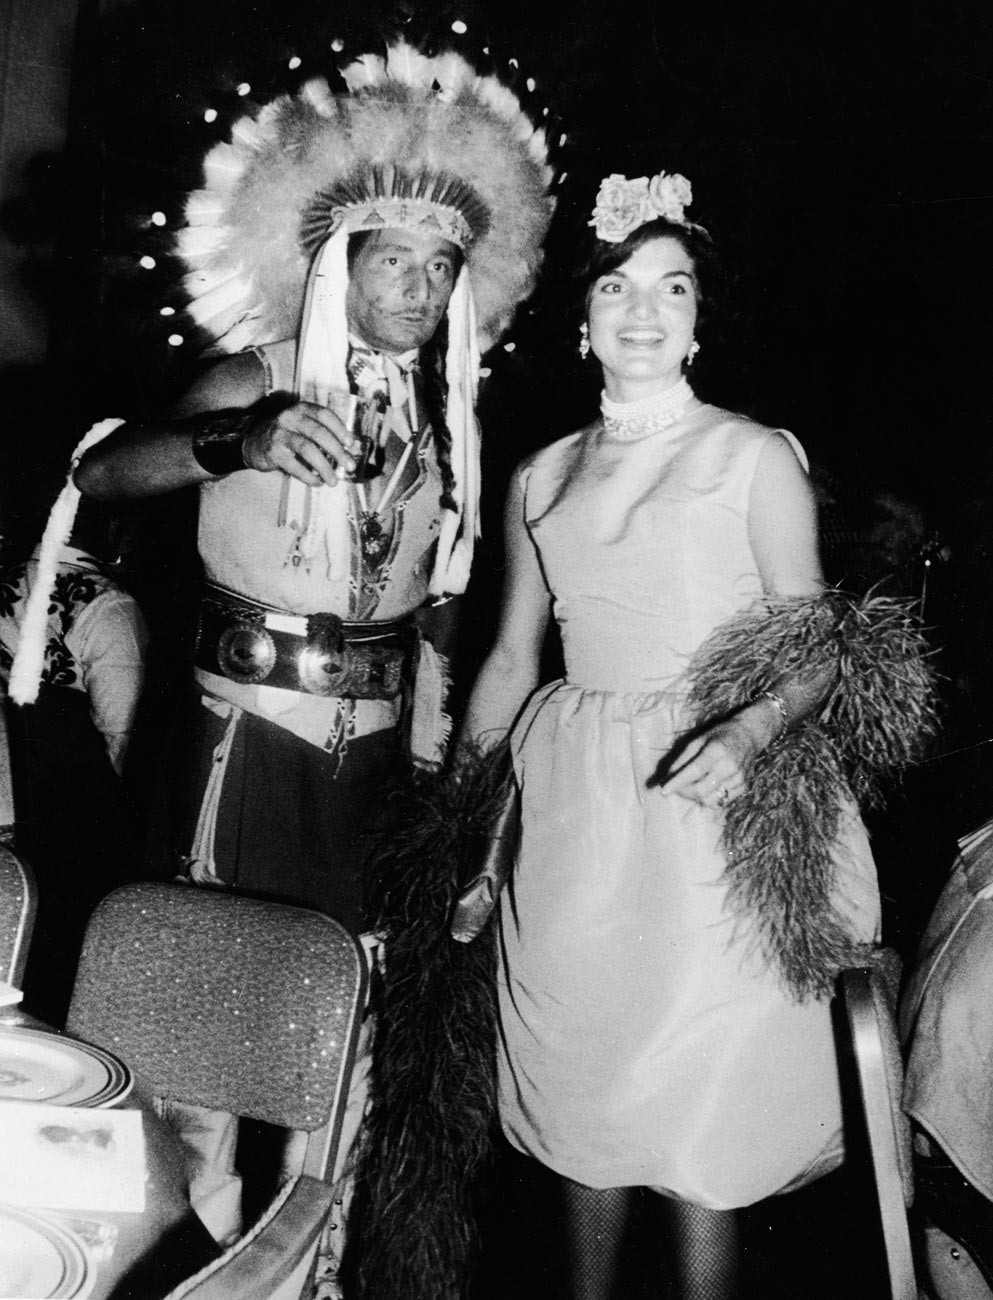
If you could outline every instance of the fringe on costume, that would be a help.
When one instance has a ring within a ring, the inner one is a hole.
[[[350,1239],[360,1256],[347,1266],[357,1273],[358,1295],[377,1300],[463,1300],[476,1253],[479,1179],[490,1155],[496,1119],[495,1056],[496,1047],[495,928],[489,924],[471,944],[452,940],[449,923],[462,878],[472,873],[503,803],[510,770],[507,745],[486,754],[472,754],[451,773],[418,776],[391,801],[392,833],[388,830],[374,848],[369,877],[375,881],[380,928],[386,943],[383,982],[375,1001],[377,1020],[373,1050],[370,1102],[359,1159]]]
[[[829,995],[840,969],[868,961],[868,947],[854,939],[831,905],[840,817],[853,796],[862,804],[878,804],[883,783],[919,757],[937,726],[935,677],[924,632],[908,601],[875,595],[859,598],[831,590],[811,598],[769,598],[718,628],[699,649],[689,668],[691,711],[700,725],[734,713],[779,679],[834,670],[836,680],[819,712],[761,752],[749,767],[746,792],[726,807],[723,834],[729,909],[756,925],[756,943],[797,1001]]]

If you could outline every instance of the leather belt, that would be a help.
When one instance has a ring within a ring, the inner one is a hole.
[[[294,615],[247,599],[225,589],[210,585],[201,597],[195,666],[245,685],[261,684],[321,696],[388,700],[395,699],[410,680],[419,633],[412,618],[378,622],[350,622],[331,614]]]

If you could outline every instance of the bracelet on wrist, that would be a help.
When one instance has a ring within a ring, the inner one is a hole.
[[[192,454],[197,463],[211,475],[222,477],[247,467],[243,453],[244,440],[249,428],[259,416],[256,408],[208,412],[197,418],[197,425],[192,437]]]
[[[755,702],[765,699],[771,702],[775,707],[779,716],[780,726],[772,741],[778,740],[788,729],[790,722],[789,714],[785,703],[781,696],[770,690],[766,690],[758,693],[754,698]]]

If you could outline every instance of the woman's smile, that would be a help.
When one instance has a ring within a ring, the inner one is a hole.
[[[664,343],[666,338],[665,334],[659,331],[643,329],[619,331],[618,337],[621,342],[635,347],[653,347]]]

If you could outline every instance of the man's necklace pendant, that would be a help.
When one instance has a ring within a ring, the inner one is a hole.
[[[360,545],[364,561],[371,567],[379,567],[385,559],[389,549],[390,539],[378,516],[371,512],[363,512],[359,526]]]

